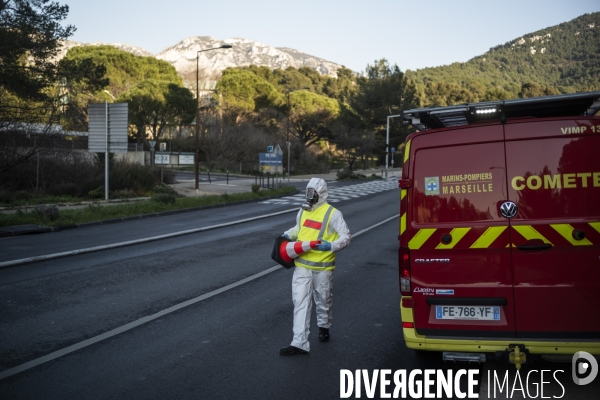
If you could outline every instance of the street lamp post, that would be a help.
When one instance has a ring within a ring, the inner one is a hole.
[[[290,124],[290,115],[291,111],[290,106],[290,96],[291,90],[289,90],[287,94],[288,100],[288,106],[287,127],[286,142],[288,161],[287,166],[288,184],[290,181],[290,153],[291,143],[289,142]]]
[[[103,90],[103,92],[109,95],[113,100],[114,101],[116,100],[115,96],[114,96],[107,90]]]
[[[199,190],[199,104],[199,53],[212,50],[232,48],[232,45],[224,44],[219,47],[202,50],[197,51],[196,68],[196,98],[197,102],[196,109],[195,144],[195,188],[197,194]]]
[[[386,154],[385,165],[385,177],[387,180],[388,176],[388,164],[389,144],[389,134],[390,118],[401,117],[401,115],[391,115],[387,117],[386,140]]]

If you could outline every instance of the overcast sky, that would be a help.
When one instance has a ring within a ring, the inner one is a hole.
[[[70,7],[67,23],[75,25],[77,30],[71,39],[82,42],[124,43],[140,47],[155,54],[189,36],[211,36],[219,40],[231,38],[245,38],[276,47],[289,47],[340,64],[360,73],[375,60],[385,58],[392,64],[396,64],[403,70],[437,66],[466,61],[487,51],[491,48],[540,29],[566,22],[584,14],[600,11],[600,1],[596,0],[388,0],[357,1],[353,0],[167,0],[56,0]]]

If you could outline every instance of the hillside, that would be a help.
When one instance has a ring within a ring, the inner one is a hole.
[[[568,93],[600,89],[600,12],[584,15],[573,20],[528,34],[502,45],[497,46],[465,63],[454,63],[450,65],[405,72],[407,77],[415,83],[425,106],[437,103],[443,103],[444,99],[432,99],[427,94],[440,90],[440,86],[448,85],[454,90],[466,90],[473,95],[472,101],[490,100],[494,97],[518,98],[522,84],[532,82],[540,85],[557,89],[560,93]]]

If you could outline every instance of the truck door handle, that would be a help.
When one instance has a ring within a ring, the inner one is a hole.
[[[522,245],[518,245],[517,248],[520,250],[528,251],[543,250],[547,250],[553,247],[552,244],[548,243],[541,239],[537,238],[533,239],[529,239],[526,243]]]
[[[516,247],[520,250],[528,251],[539,250],[547,250],[553,247],[552,245],[548,243],[543,243],[545,244],[519,245]]]

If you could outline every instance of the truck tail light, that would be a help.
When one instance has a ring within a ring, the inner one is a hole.
[[[401,294],[407,296],[411,296],[411,284],[410,286],[411,279],[410,262],[409,253],[409,249],[405,247],[399,247],[399,266],[400,288]]]
[[[403,322],[402,325],[403,328],[414,328],[414,323],[412,322]]]

